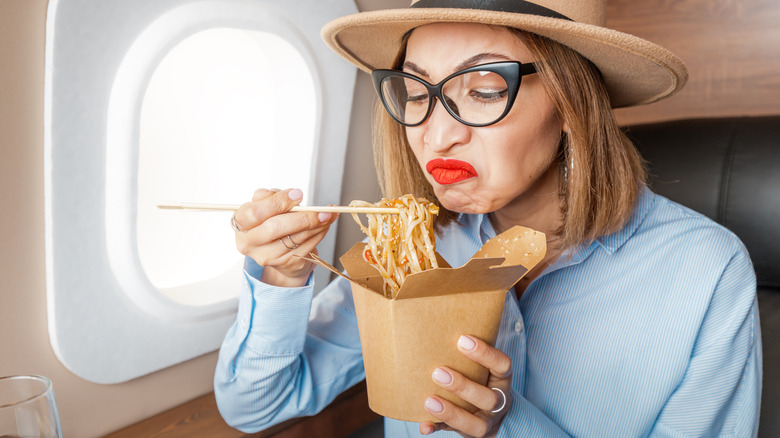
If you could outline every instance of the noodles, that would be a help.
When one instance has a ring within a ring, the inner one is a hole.
[[[353,201],[349,206],[364,207],[391,207],[400,209],[400,214],[368,214],[368,227],[364,226],[357,214],[353,213],[352,216],[369,238],[362,257],[377,268],[384,279],[384,292],[386,297],[391,298],[395,297],[407,275],[429,269],[438,267],[435,254],[435,238],[433,230],[433,215],[438,214],[438,207],[424,198],[417,199],[411,195],[405,195],[397,199],[384,199],[374,204],[363,201]]]

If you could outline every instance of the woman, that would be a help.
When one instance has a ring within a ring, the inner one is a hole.
[[[438,220],[438,251],[455,267],[465,263],[487,239],[517,224],[543,231],[549,239],[547,257],[507,294],[499,336],[495,348],[465,333],[458,342],[460,352],[491,370],[487,385],[472,382],[443,364],[432,373],[433,381],[480,409],[473,415],[433,395],[422,406],[442,423],[412,424],[386,418],[386,437],[426,435],[440,429],[467,436],[755,436],[760,402],[761,349],[754,275],[747,251],[733,234],[702,216],[652,193],[646,186],[642,160],[616,124],[610,108],[651,102],[672,94],[685,83],[686,69],[674,55],[644,40],[603,28],[604,2],[421,0],[408,9],[363,13],[337,20],[324,28],[323,35],[338,53],[373,75],[384,107],[378,112],[376,142],[384,194],[392,198],[408,193],[429,197],[442,207]],[[214,384],[220,409],[228,423],[251,432],[292,417],[317,413],[342,391],[365,378],[349,284],[337,279],[312,301],[311,265],[295,256],[313,251],[336,218],[328,214],[287,213],[303,197],[299,189],[279,191],[260,190],[234,216],[238,247],[248,258],[238,318],[222,347]]]

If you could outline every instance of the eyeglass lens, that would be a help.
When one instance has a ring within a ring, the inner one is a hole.
[[[494,122],[504,114],[508,104],[508,88],[505,79],[499,74],[489,71],[471,71],[452,77],[441,85],[444,103],[453,115],[465,122],[472,124],[489,124]],[[415,125],[424,121],[433,102],[427,86],[419,80],[404,76],[388,76],[382,83],[381,89],[388,111],[400,122],[410,125]]]

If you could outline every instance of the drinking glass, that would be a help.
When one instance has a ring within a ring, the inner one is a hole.
[[[23,438],[33,437],[38,438],[61,438],[61,428],[51,381],[46,377],[30,375],[28,376],[12,376],[0,378],[0,438]]]

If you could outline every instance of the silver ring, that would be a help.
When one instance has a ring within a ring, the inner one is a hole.
[[[237,232],[243,232],[238,226],[236,222],[235,213],[234,213],[231,218],[230,224],[231,222],[231,227]]]
[[[288,235],[278,240],[289,250],[293,250],[297,248],[299,245],[293,241],[289,235]],[[287,238],[292,246],[290,246],[282,239]]]
[[[501,395],[502,399],[501,406],[498,408],[491,411],[491,413],[498,413],[502,411],[505,407],[507,403],[507,398],[505,394],[501,389],[494,387],[489,389],[496,391],[498,391]]]

